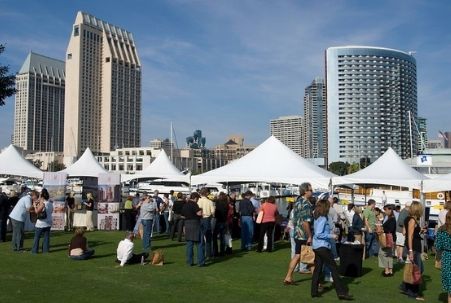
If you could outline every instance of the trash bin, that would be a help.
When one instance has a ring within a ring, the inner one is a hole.
[[[340,259],[340,263],[339,270],[341,275],[345,276],[354,277],[358,277],[362,276],[362,264],[364,248],[364,244],[341,244],[339,252]]]

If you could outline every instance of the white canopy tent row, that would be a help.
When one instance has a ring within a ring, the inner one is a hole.
[[[17,150],[15,146],[11,144],[1,152],[0,157],[0,175],[6,175],[26,177],[38,179],[43,179],[43,172],[40,170],[27,160],[23,158],[19,151]]]
[[[396,153],[391,147],[386,152],[373,163],[367,167],[355,173],[343,176],[337,176],[332,178],[332,184],[335,185],[363,184],[375,184],[399,186],[422,190],[423,181],[429,179],[405,163]]]
[[[253,182],[294,184],[298,185],[308,181],[315,189],[328,189],[330,181],[334,174],[315,165],[294,152],[275,137],[271,136],[251,152],[241,158],[234,161],[224,166],[196,176],[192,176],[191,181],[192,185],[219,183],[248,183]]]
[[[101,174],[108,173],[97,160],[94,156],[90,148],[86,148],[83,154],[77,161],[67,168],[61,171],[67,173],[68,177],[97,177]]]
[[[449,174],[445,174],[433,179],[429,179],[424,181],[423,190],[426,193],[430,192],[451,191],[451,173]]]
[[[135,179],[166,179],[172,181],[176,181],[190,183],[190,175],[186,175],[176,168],[175,166],[169,158],[164,150],[161,150],[157,157],[155,159],[150,165],[140,172],[135,174],[121,174],[121,182],[129,181]]]

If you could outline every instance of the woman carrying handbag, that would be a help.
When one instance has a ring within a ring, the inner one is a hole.
[[[379,251],[378,255],[379,267],[385,269],[382,273],[383,277],[393,277],[393,252],[394,244],[396,241],[396,220],[394,214],[392,204],[384,206],[385,217],[384,222],[382,225],[382,229],[383,233],[380,236],[385,237],[384,246],[380,245]]]
[[[413,201],[410,207],[409,211],[409,215],[404,222],[406,238],[405,246],[408,250],[407,267],[413,267],[417,266],[421,275],[423,272],[423,263],[421,257],[422,249],[421,242],[422,238],[421,235],[422,231],[419,223],[424,211],[423,206],[417,201]],[[414,284],[406,282],[404,278],[404,280],[400,286],[400,289],[402,293],[410,297],[420,301],[424,301],[424,297],[420,294],[420,284]]]
[[[336,239],[339,237],[332,232],[331,228],[328,222],[328,216],[330,205],[327,200],[321,200],[316,203],[314,214],[314,227],[313,242],[312,246],[315,254],[315,259],[314,263],[315,267],[313,274],[311,288],[311,297],[317,297],[321,296],[318,290],[320,275],[325,264],[331,271],[334,282],[337,295],[339,300],[353,300],[353,296],[348,293],[348,289],[343,283],[338,272],[338,269],[333,257],[331,250],[331,244],[330,239]]]

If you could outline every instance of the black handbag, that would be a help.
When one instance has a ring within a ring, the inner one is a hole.
[[[45,206],[41,212],[37,214],[37,219],[42,220],[46,219],[47,217],[47,213],[45,208]]]

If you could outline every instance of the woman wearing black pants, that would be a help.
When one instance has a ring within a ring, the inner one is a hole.
[[[311,289],[311,297],[319,297],[320,295],[318,291],[319,281],[320,275],[323,270],[323,265],[327,266],[331,271],[334,282],[337,295],[340,300],[353,300],[353,296],[348,294],[348,289],[343,283],[338,272],[338,269],[332,254],[331,249],[330,239],[336,239],[337,235],[333,234],[329,225],[327,216],[329,211],[330,206],[328,200],[321,200],[316,203],[314,214],[314,231],[312,247],[315,254],[315,263],[314,261],[315,268],[313,273]]]
[[[277,207],[275,203],[275,198],[271,196],[261,205],[260,211],[263,211],[263,218],[260,227],[259,239],[258,243],[257,252],[262,252],[264,244],[264,239],[265,233],[268,239],[267,244],[266,252],[271,252],[273,247],[273,234],[276,218],[278,214]]]

